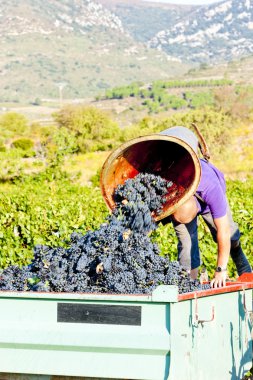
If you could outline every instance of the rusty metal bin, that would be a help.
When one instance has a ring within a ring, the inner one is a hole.
[[[150,295],[71,294],[63,293],[0,292],[0,378],[4,380],[33,379],[44,380],[72,376],[84,378],[99,378],[161,380],[239,380],[252,365],[252,348],[250,316],[252,303],[253,274],[242,275],[235,283],[229,283],[227,287],[179,295],[176,286],[161,285]]]
[[[102,168],[101,175],[101,191],[106,203],[111,210],[115,205],[113,197],[114,191],[117,186],[124,183],[128,178],[132,178],[141,172],[156,174],[168,180],[173,181],[173,186],[171,187],[161,214],[156,216],[155,220],[159,220],[171,214],[174,210],[188,199],[196,190],[200,180],[201,168],[198,153],[198,140],[194,133],[184,127],[178,126],[165,130],[158,134],[144,136],[133,139],[123,144],[109,155]]]

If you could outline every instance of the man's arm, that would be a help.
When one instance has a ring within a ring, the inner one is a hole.
[[[226,268],[228,263],[230,251],[230,229],[229,220],[227,214],[225,216],[218,218],[214,218],[214,222],[217,229],[217,240],[218,248],[217,267]],[[219,272],[215,272],[214,278],[211,282],[211,287],[221,287],[226,285],[227,271],[223,271]]]

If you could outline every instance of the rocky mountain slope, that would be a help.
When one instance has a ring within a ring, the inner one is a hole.
[[[132,37],[138,41],[147,42],[162,30],[171,27],[185,17],[198,8],[197,6],[178,5],[167,3],[157,3],[149,1],[131,0],[100,0],[98,1],[119,17],[125,30],[129,32]]]
[[[14,36],[34,33],[45,34],[50,34],[61,31],[70,32],[76,32],[85,33],[93,27],[104,27],[119,32],[124,33],[121,20],[114,14],[100,4],[96,2],[88,0],[52,0],[48,1],[32,0],[17,1],[13,0],[2,0],[0,7],[0,36]]]
[[[207,6],[199,8],[189,14],[183,19],[176,23],[172,26],[157,33],[155,37],[151,38],[149,42],[150,47],[157,48],[166,52],[171,55],[184,60],[199,62],[208,62],[227,61],[249,55],[253,53],[253,0],[226,0],[221,2]]]

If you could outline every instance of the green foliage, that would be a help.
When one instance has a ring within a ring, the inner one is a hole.
[[[177,110],[182,108],[187,107],[187,102],[183,99],[174,95],[170,95],[172,96],[168,96],[168,102],[164,104],[168,110],[169,108],[172,109]]]
[[[155,101],[150,99],[146,99],[143,103],[143,105],[146,105],[149,111],[149,113],[157,113],[159,109],[160,105],[158,101]]]
[[[22,136],[28,133],[29,129],[28,122],[24,116],[20,114],[14,112],[10,112],[4,114],[0,116],[0,122],[1,136],[6,138],[10,138],[14,136]]]
[[[180,97],[174,95],[170,95],[160,91],[156,92],[157,91],[153,91],[149,94],[152,99],[145,99],[142,104],[146,106],[147,106],[149,113],[158,113],[159,111],[171,109],[176,110],[186,107],[187,107],[187,103],[188,104],[186,100]]]
[[[186,81],[178,80],[168,81],[166,82],[158,81],[155,83],[159,83],[162,87],[167,88],[175,88],[196,87],[212,87],[221,86],[232,85],[233,81],[225,79],[215,79],[207,80],[199,79],[197,80]]]
[[[147,108],[149,113],[157,113],[162,111],[183,109],[187,107],[196,109],[206,106],[214,106],[214,97],[211,91],[208,92],[199,90],[199,88],[206,87],[212,88],[228,86],[232,86],[232,81],[223,79],[221,80],[205,80],[183,81],[177,80],[165,82],[166,81],[154,81],[150,86],[145,88],[137,83],[123,87],[117,87],[106,92],[105,97],[107,99],[121,99],[132,96],[143,99],[142,104]],[[180,94],[175,95],[168,92],[168,89],[174,89],[177,88],[194,88],[194,92],[184,91]]]
[[[228,183],[228,197],[230,201],[231,208],[235,219],[240,226],[241,236],[242,245],[249,258],[252,266],[253,262],[252,248],[253,244],[253,222],[252,218],[253,202],[253,180],[251,176],[244,181],[236,181]]]
[[[144,84],[140,83],[132,83],[131,85],[127,86],[116,87],[112,89],[106,91],[105,96],[106,99],[122,99],[131,96],[135,96],[135,97],[140,95],[140,87]]]
[[[116,87],[106,91],[105,96],[106,99],[122,99],[130,96],[134,96],[149,97],[154,98],[157,93],[163,93],[162,89],[181,88],[209,87],[214,87],[227,86],[232,85],[233,81],[225,79],[219,80],[203,80],[181,81],[183,80],[163,81],[159,80],[153,82],[149,89],[143,88],[143,83],[133,83],[127,86]]]
[[[34,244],[45,244],[51,246],[67,246],[71,232],[78,231],[85,234],[88,229],[97,229],[104,220],[108,212],[99,188],[93,187],[82,187],[74,183],[66,176],[56,174],[57,168],[53,168],[50,177],[48,169],[40,175],[29,177],[12,185],[1,185],[0,200],[0,247],[1,251],[0,266],[4,267],[11,264],[26,265],[31,260]],[[253,266],[253,259],[251,252],[253,241],[253,224],[252,220],[253,198],[253,179],[249,178],[245,182],[235,181],[228,181],[227,192],[234,218],[238,222],[242,235],[241,239],[243,248]],[[162,255],[168,255],[172,261],[177,259],[177,240],[171,223],[164,226],[160,222],[157,230],[152,233],[152,239],[159,245]],[[203,263],[207,268],[210,275],[213,273],[216,263],[217,248],[205,224],[201,222],[199,228],[199,242]],[[229,275],[234,278],[236,274],[233,263],[229,262]],[[99,171],[92,180],[96,187],[99,183]]]
[[[2,186],[0,196],[0,242],[1,250],[0,265],[2,268],[12,264],[24,265],[28,264],[32,257],[34,244],[45,244],[51,246],[66,246],[71,233],[75,231],[82,233],[90,229],[97,229],[107,213],[106,207],[101,197],[100,191],[93,188],[87,188],[72,184],[67,180],[60,179],[62,181],[40,181],[38,182],[30,181],[10,186]]]
[[[189,105],[190,107],[195,109],[203,107],[210,106],[214,105],[214,97],[212,93],[210,92],[202,92],[198,93],[190,92],[186,92],[184,95],[185,99],[189,102]]]
[[[17,139],[12,142],[12,146],[15,148],[20,149],[26,151],[31,149],[35,146],[34,145],[33,141],[27,138],[21,138]]]
[[[62,128],[52,130],[49,135],[46,133],[43,140],[43,145],[42,149],[44,153],[47,163],[48,169],[51,170],[58,167],[60,171],[60,166],[64,161],[65,157],[77,151],[78,149],[76,138],[73,132],[64,127],[60,127]]]
[[[1,151],[0,152],[0,183],[8,182],[12,182],[19,178],[23,175],[24,171],[23,165],[21,160],[24,154],[22,151],[14,149],[11,150]]]
[[[100,184],[100,178],[101,170],[97,170],[96,174],[93,175],[90,180],[92,184],[93,187],[95,187],[99,188]]]
[[[116,123],[112,121],[106,113],[93,107],[88,107],[81,105],[70,105],[63,108],[57,113],[54,115],[57,122],[60,127],[64,127],[72,132],[75,137],[76,137],[77,141],[78,150],[84,153],[90,151],[107,150],[112,148],[113,144],[119,133],[119,128]]]

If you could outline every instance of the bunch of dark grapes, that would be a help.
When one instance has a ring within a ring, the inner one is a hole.
[[[168,189],[172,186],[172,182],[169,182],[159,176],[157,176],[150,174],[139,174],[133,179],[126,180],[124,184],[117,187],[114,197],[116,204],[116,208],[114,212],[114,217],[119,218],[121,217],[121,224],[135,232],[148,232],[157,228],[151,215],[154,214],[158,215],[161,213],[163,204],[165,201],[165,196],[168,192]]]
[[[141,173],[134,178],[128,180],[117,188],[114,195],[116,208],[98,230],[88,232],[84,235],[75,233],[71,235],[69,248],[53,248],[45,246],[36,246],[34,250],[34,257],[30,265],[22,268],[11,266],[1,272],[0,279],[0,290],[25,290],[49,292],[92,292],[133,294],[140,293],[150,293],[160,284],[178,285],[179,294],[202,289],[200,282],[191,280],[187,271],[177,262],[170,262],[167,258],[160,256],[158,246],[151,241],[149,234],[156,226],[153,216],[159,214],[162,210],[163,204],[172,184],[158,176]]]

